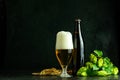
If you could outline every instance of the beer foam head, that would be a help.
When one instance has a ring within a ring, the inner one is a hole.
[[[72,34],[70,32],[66,31],[61,31],[57,33],[56,40],[56,49],[73,49],[73,47]]]

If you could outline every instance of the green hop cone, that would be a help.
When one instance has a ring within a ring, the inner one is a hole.
[[[103,58],[102,57],[98,59],[98,67],[102,67],[103,65]]]
[[[97,63],[97,58],[92,52],[90,55],[90,61],[93,63]]]
[[[101,70],[97,72],[97,76],[107,76],[108,74],[106,71],[102,70]]]
[[[86,62],[85,65],[86,63],[86,67],[92,69],[93,67],[93,63],[91,62]]]
[[[119,71],[117,67],[115,66],[113,69],[113,74],[116,75],[120,72]]]
[[[80,76],[87,76],[86,70],[87,72],[87,67],[82,67],[77,71],[77,75]]]
[[[87,75],[87,72],[82,72],[80,75],[84,77],[88,76]]]

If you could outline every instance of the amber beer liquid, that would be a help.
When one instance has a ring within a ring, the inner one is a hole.
[[[73,34],[74,38],[73,41],[74,39],[74,47],[73,60],[72,59],[73,65],[73,75],[76,75],[77,72],[80,67],[84,65],[84,46],[81,32],[80,23],[81,20],[80,19],[76,19],[75,22],[74,35]]]
[[[56,55],[58,60],[61,65],[69,65],[71,61],[72,57],[73,49],[59,49],[57,50],[56,51]]]

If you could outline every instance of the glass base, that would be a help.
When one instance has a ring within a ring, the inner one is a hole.
[[[73,77],[71,75],[67,74],[61,74],[60,77]]]
[[[61,65],[62,69],[62,74],[61,72],[60,77],[73,77],[67,73],[67,67],[69,66],[65,65]]]

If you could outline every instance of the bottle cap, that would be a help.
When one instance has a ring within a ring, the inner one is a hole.
[[[79,19],[74,20],[79,23],[80,23],[81,20]]]

